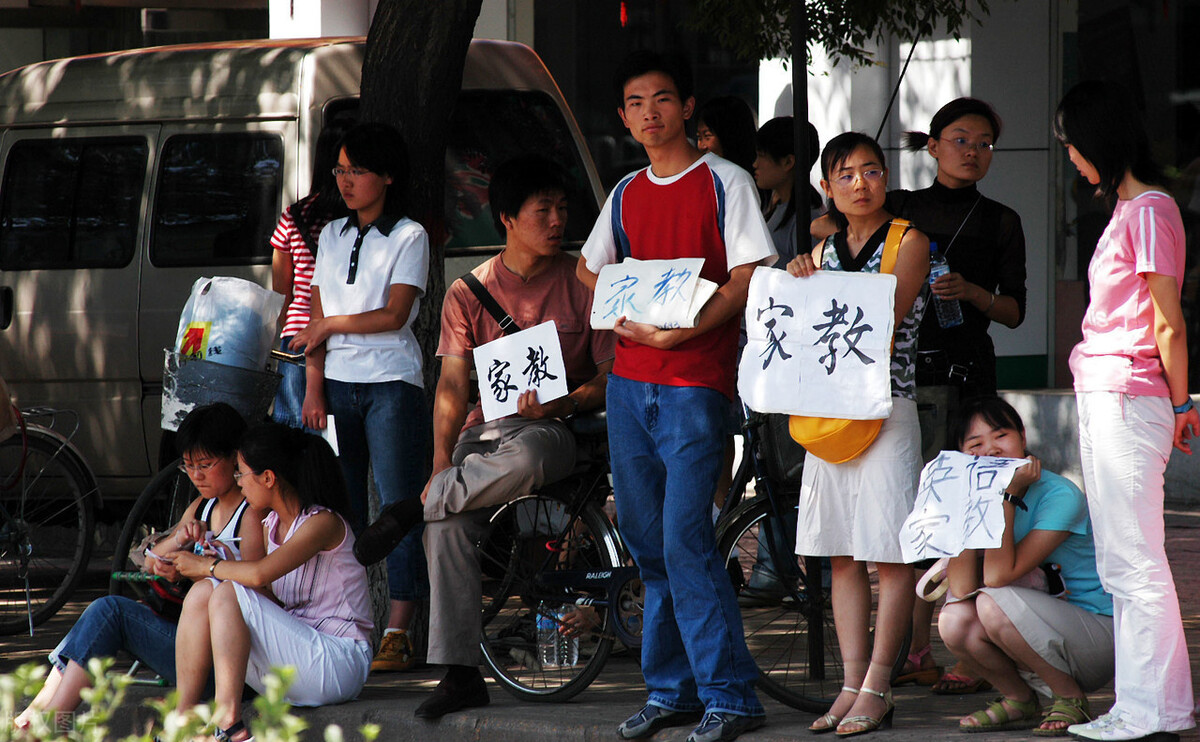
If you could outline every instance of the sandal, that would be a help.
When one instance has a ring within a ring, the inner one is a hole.
[[[232,736],[246,729],[244,722],[241,719],[226,729],[217,728],[213,735],[216,742],[233,742]],[[237,742],[254,742],[254,737],[250,736],[243,740]]]
[[[1055,695],[1051,705],[1041,721],[1038,727],[1032,730],[1033,736],[1050,737],[1056,737],[1067,736],[1067,726],[1087,723],[1093,719],[1087,697],[1076,698],[1062,697]],[[1044,728],[1046,723],[1065,722],[1064,726],[1060,728]]]
[[[891,690],[880,692],[863,687],[860,692],[877,696],[885,701],[885,712],[878,718],[862,715],[857,715],[845,718],[837,728],[836,735],[839,739],[873,732],[879,729],[887,729],[891,727],[895,709]],[[842,729],[848,725],[857,725],[857,728],[849,729]]]
[[[959,726],[960,732],[975,733],[1008,730],[1020,730],[1038,726],[1041,722],[1036,717],[1040,709],[1036,696],[1031,701],[1021,702],[1003,696],[993,701],[986,709],[972,713],[967,718],[975,720],[976,724],[964,724],[961,720]],[[1022,716],[1014,717],[1014,712],[1019,712]]]
[[[894,679],[892,685],[895,686],[911,684],[931,686],[939,681],[942,668],[935,664],[931,667],[922,668],[922,661],[926,656],[931,656],[931,644],[927,644],[923,649],[915,653],[909,653],[907,657],[906,666],[910,664],[914,669],[907,672],[903,672]]]
[[[934,694],[945,695],[962,695],[991,690],[991,684],[983,678],[974,678],[958,674],[951,670],[944,673],[938,681],[932,685],[931,690]]]
[[[831,713],[826,713],[815,721],[808,729],[812,734],[822,734],[834,731],[842,720],[842,718]],[[860,690],[847,686],[843,686],[840,691],[857,695]],[[822,723],[822,727],[817,725]]]

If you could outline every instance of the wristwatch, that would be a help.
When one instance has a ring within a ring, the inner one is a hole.
[[[568,395],[565,399],[573,405],[573,409],[564,419],[569,419],[573,417],[579,413],[580,407],[578,400]]]
[[[1184,403],[1178,406],[1173,406],[1174,415],[1183,414],[1193,409],[1194,405],[1190,395]]]
[[[1024,502],[1022,497],[1015,496],[1006,491],[1003,494],[1003,500],[1012,504],[1016,507],[1022,510],[1028,511],[1028,507]]]

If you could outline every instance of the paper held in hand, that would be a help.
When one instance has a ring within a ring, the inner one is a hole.
[[[896,280],[894,275],[821,271],[802,279],[776,269],[758,266],[751,277],[745,319],[748,340],[739,364],[738,389],[742,399],[753,411],[856,420],[884,419],[891,414],[890,366]]]
[[[544,404],[568,394],[568,389],[565,366],[555,323],[551,320],[480,346],[473,351],[475,367],[478,378],[481,404],[485,421],[490,421],[517,413],[519,396],[527,390],[536,390],[538,403]]]
[[[986,549],[1000,546],[1004,528],[1003,493],[1017,469],[1029,463],[1028,459],[992,457],[978,457],[954,451],[943,451],[923,468],[914,508],[899,532],[904,563],[911,563],[921,560],[957,556],[965,549]]]
[[[617,320],[622,317],[666,329],[694,327],[700,310],[718,289],[718,285],[699,276],[704,263],[703,258],[682,258],[671,260],[640,260],[628,258],[621,262],[604,266],[599,273],[595,289],[590,321],[593,329],[613,329]]]

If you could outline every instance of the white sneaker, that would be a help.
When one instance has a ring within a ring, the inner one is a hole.
[[[1081,739],[1098,740],[1109,742],[1128,742],[1134,740],[1152,739],[1161,742],[1178,739],[1178,735],[1171,732],[1158,732],[1145,729],[1130,723],[1119,713],[1109,712],[1088,723],[1071,725],[1067,729],[1068,734]]]

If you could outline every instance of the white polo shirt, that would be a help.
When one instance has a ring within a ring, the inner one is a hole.
[[[411,219],[382,216],[364,229],[353,282],[347,283],[353,247],[360,234],[355,215],[330,222],[321,232],[312,285],[318,287],[324,316],[360,314],[386,306],[391,285],[403,284],[417,287],[418,294],[405,325],[399,330],[368,334],[335,333],[326,341],[325,377],[345,382],[372,383],[400,380],[422,387],[422,354],[412,329],[426,285],[429,261],[429,241],[424,228]]]

